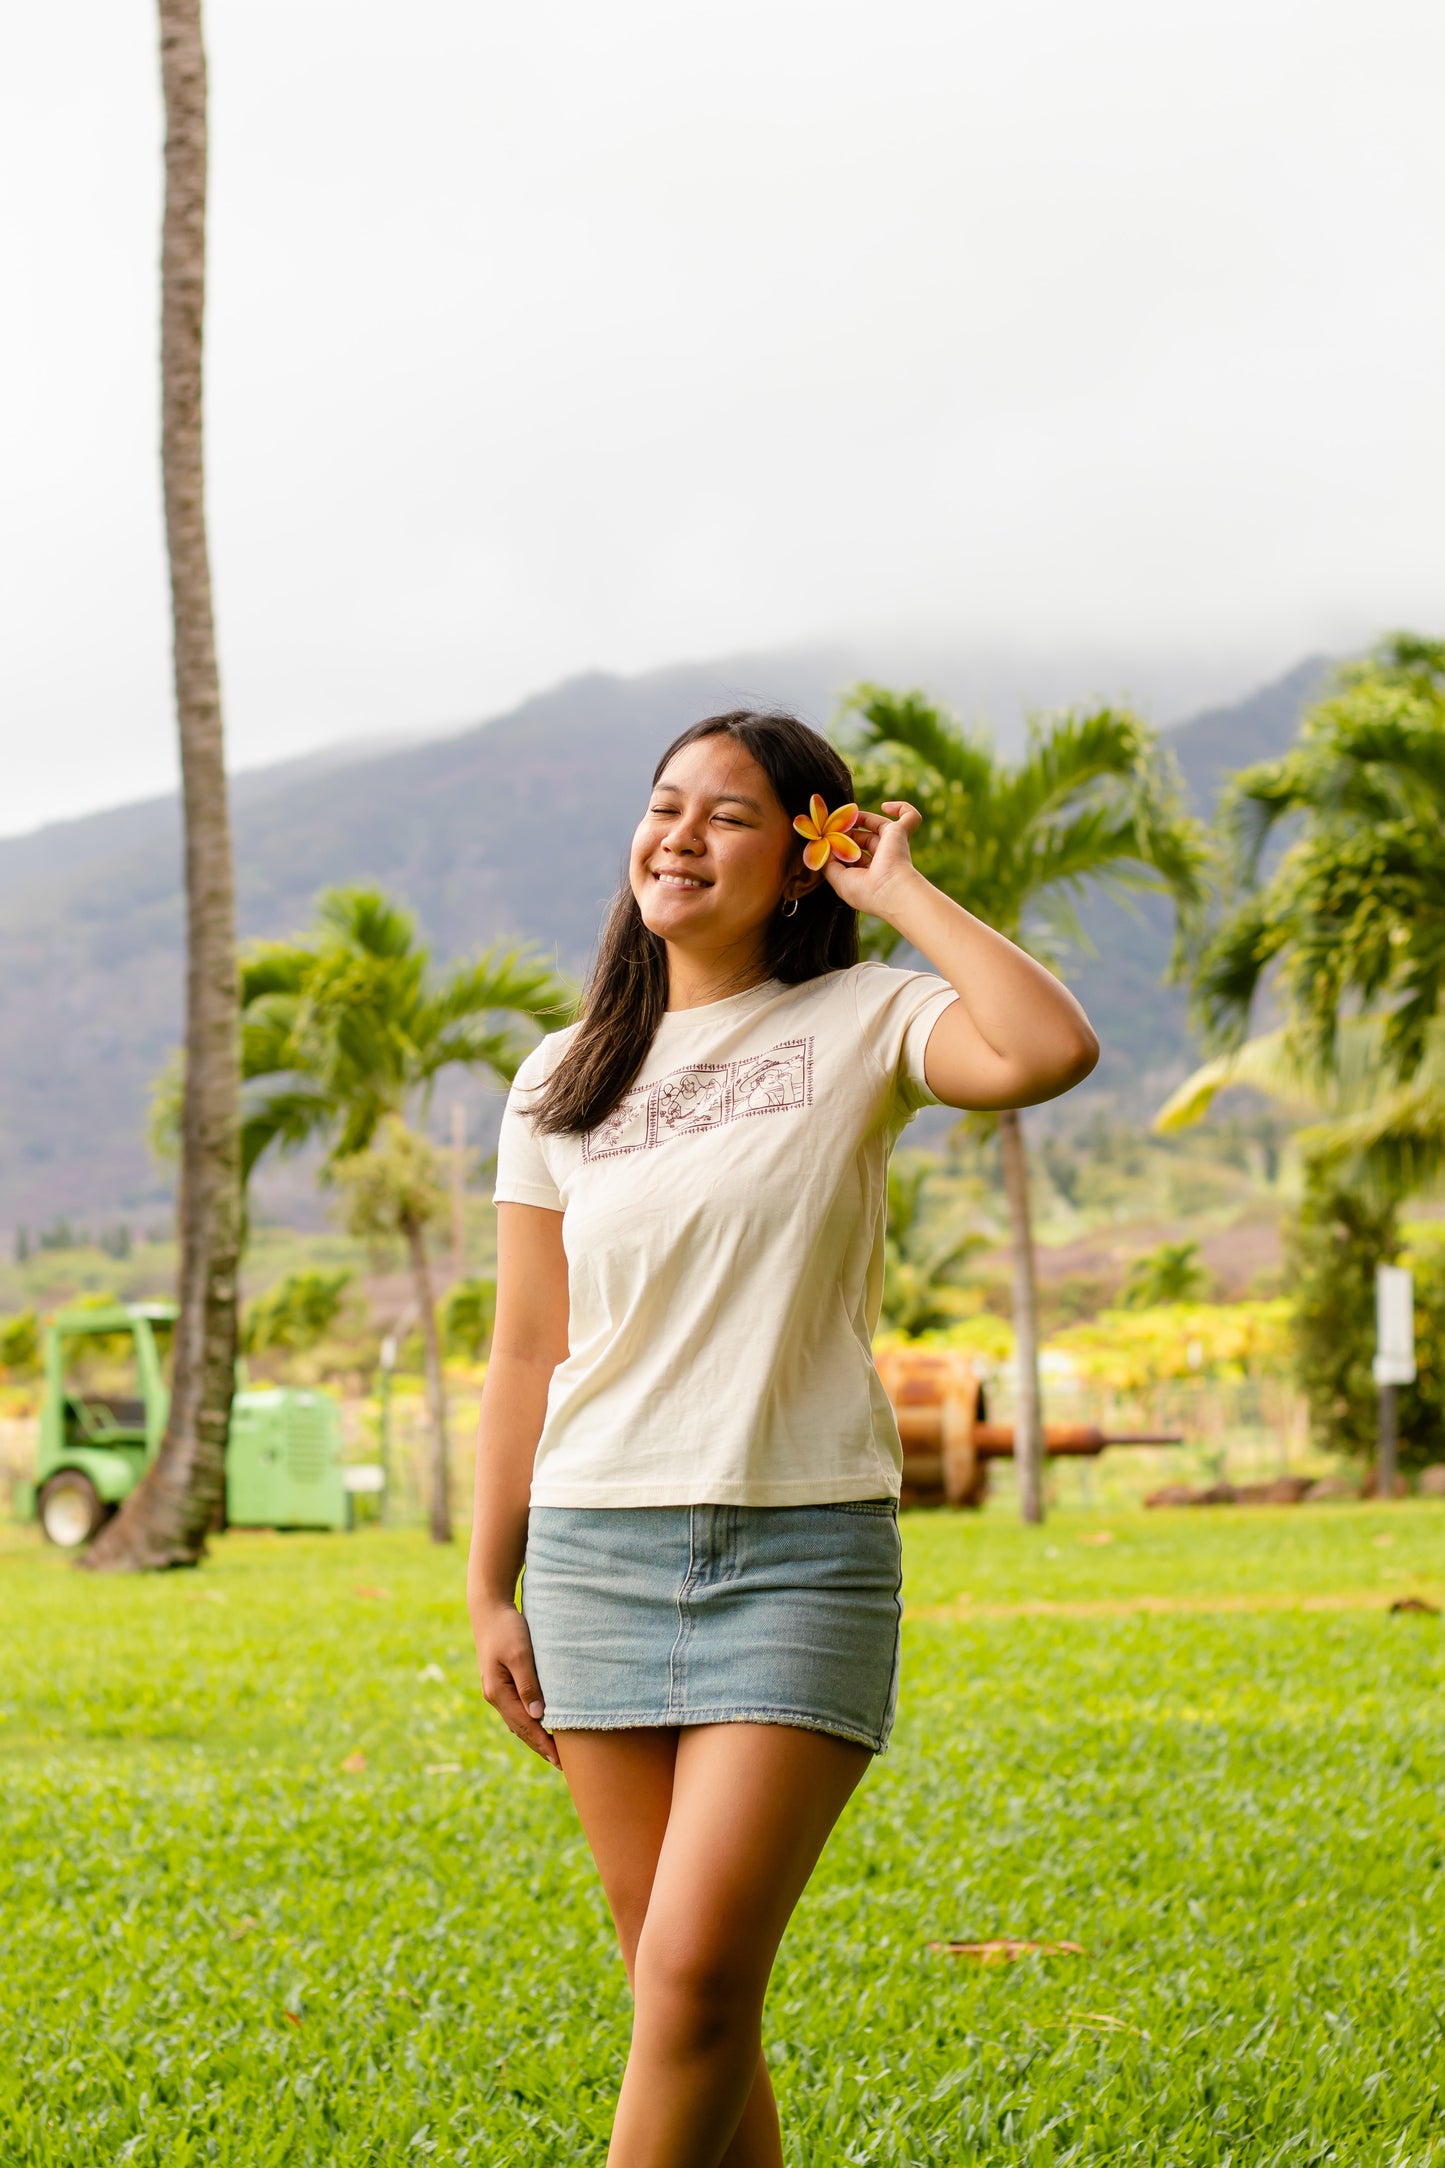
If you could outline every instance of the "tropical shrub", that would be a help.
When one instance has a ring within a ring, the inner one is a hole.
[[[1279,1299],[1222,1304],[1174,1303],[1146,1309],[1106,1311],[1098,1318],[1055,1334],[1049,1344],[1050,1352],[1066,1355],[1079,1378],[1123,1396],[1177,1380],[1194,1378],[1229,1384],[1247,1378],[1282,1377],[1289,1373],[1293,1355],[1290,1302]]]
[[[1317,1170],[1308,1177],[1304,1199],[1288,1235],[1288,1256],[1295,1311],[1295,1372],[1308,1401],[1313,1434],[1328,1449],[1363,1461],[1373,1459],[1378,1443],[1378,1394],[1371,1367],[1375,1348],[1375,1268],[1380,1264],[1403,1262],[1414,1274],[1417,1375],[1415,1384],[1398,1389],[1399,1456],[1402,1465],[1419,1465],[1445,1457],[1445,1242],[1439,1229],[1421,1225],[1403,1238],[1395,1203],[1373,1192],[1347,1186]]]
[[[33,1309],[0,1321],[0,1365],[11,1378],[19,1380],[37,1375],[40,1369],[41,1351],[39,1322]]]
[[[470,1277],[457,1280],[449,1290],[441,1306],[442,1343],[448,1356],[475,1363],[483,1357],[489,1344],[495,1316],[496,1286],[492,1279]]]
[[[1132,1262],[1120,1298],[1123,1308],[1138,1310],[1202,1300],[1211,1292],[1211,1274],[1203,1264],[1197,1242],[1163,1243]]]
[[[256,1354],[268,1351],[301,1352],[315,1347],[329,1332],[340,1316],[353,1275],[345,1269],[334,1272],[307,1270],[290,1273],[247,1307],[242,1327],[241,1344],[244,1352]]]

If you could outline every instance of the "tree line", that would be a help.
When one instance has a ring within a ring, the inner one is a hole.
[[[924,695],[860,686],[843,703],[838,730],[865,800],[908,796],[926,813],[915,852],[928,877],[1061,973],[1081,946],[1076,904],[1090,884],[1166,893],[1176,910],[1175,973],[1191,985],[1201,1031],[1219,1050],[1160,1110],[1162,1129],[1198,1118],[1221,1088],[1244,1082],[1327,1116],[1303,1133],[1310,1201],[1294,1249],[1314,1295],[1305,1307],[1304,1379],[1317,1415],[1338,1434],[1341,1392],[1363,1423],[1360,1336],[1340,1333],[1340,1290],[1319,1277],[1319,1227],[1344,1227],[1340,1271],[1350,1283],[1399,1250],[1398,1201],[1439,1169],[1438,1013],[1445,948],[1435,949],[1431,894],[1445,860],[1437,845],[1445,764],[1445,653],[1400,636],[1352,666],[1306,720],[1295,752],[1233,779],[1213,833],[1187,814],[1166,746],[1137,716],[1112,708],[1035,719],[1023,759],[1011,764]],[[431,1442],[431,1532],[450,1539],[445,1381],[428,1235],[447,1207],[444,1156],[425,1131],[436,1077],[457,1064],[508,1082],[539,1028],[555,1028],[573,1013],[574,990],[533,953],[499,946],[437,973],[408,912],[377,890],[345,886],[324,894],[310,938],[252,945],[238,971],[238,1163],[242,1190],[266,1155],[323,1144],[322,1182],[335,1191],[353,1234],[401,1242],[408,1256],[424,1356]],[[1018,1115],[968,1119],[997,1143],[1011,1223],[1021,1505],[1026,1520],[1043,1517],[1037,1304],[1027,1139]],[[938,1286],[979,1242],[971,1235],[923,1235],[920,1172],[895,1168],[889,1187],[891,1321],[909,1331],[948,1322]],[[1191,1247],[1167,1245],[1134,1273],[1125,1301],[1185,1299],[1199,1288]],[[1290,842],[1263,877],[1260,856],[1270,830],[1290,817]],[[1265,989],[1284,1020],[1251,1038],[1248,1019]],[[872,954],[893,952],[886,928],[865,928]],[[169,1124],[182,1132],[180,1080],[173,1080]]]
[[[1214,1064],[1167,1118],[1184,1119],[1226,1082],[1259,1082],[1323,1113],[1310,1146],[1316,1184],[1360,1185],[1393,1200],[1435,1175],[1445,1154],[1445,835],[1445,645],[1400,634],[1343,674],[1286,760],[1244,771],[1226,798],[1221,842],[1185,812],[1176,774],[1156,735],[1136,715],[1110,707],[1035,722],[1023,760],[1009,764],[922,694],[862,685],[845,704],[845,734],[862,798],[910,797],[926,816],[915,856],[930,879],[1055,969],[1080,937],[1075,907],[1084,888],[1155,889],[1173,899],[1177,971],[1189,977]],[[325,1178],[345,1193],[356,1230],[400,1235],[408,1250],[424,1338],[433,1441],[432,1535],[448,1538],[444,1388],[426,1238],[440,1183],[435,1150],[417,1124],[439,1069],[454,1061],[508,1075],[520,1052],[514,1021],[558,1020],[565,991],[535,958],[495,950],[434,983],[407,914],[372,890],[338,890],[324,900],[316,942],[271,945],[238,962],[221,700],[205,511],[202,398],[206,267],[207,79],[199,0],[158,0],[165,135],[161,299],[161,468],[172,607],[174,686],[181,759],[187,950],[185,1057],[177,1108],[179,1308],[169,1426],[155,1462],[85,1558],[92,1569],[194,1564],[220,1509],[236,1352],[245,1183],[263,1153],[322,1141]],[[1025,1130],[1017,1112],[993,1116],[1011,1217],[1018,1376],[1017,1456],[1024,1518],[1043,1518],[1037,1303]],[[1256,1002],[1267,985],[1284,1020],[1262,1040],[1247,1035]],[[1262,853],[1283,827],[1291,839],[1266,878]],[[888,931],[876,928],[873,953],[889,953]]]

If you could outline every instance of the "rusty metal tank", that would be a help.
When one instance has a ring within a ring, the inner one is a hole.
[[[985,1383],[975,1359],[963,1351],[936,1348],[896,1347],[878,1350],[875,1363],[894,1409],[903,1449],[902,1502],[908,1504],[942,1503],[977,1508],[987,1495],[989,1461],[1014,1455],[1014,1426],[988,1421]],[[1047,1456],[1095,1457],[1110,1445],[1182,1443],[1178,1433],[1107,1433],[1091,1423],[1049,1423],[1044,1426],[1044,1445]]]

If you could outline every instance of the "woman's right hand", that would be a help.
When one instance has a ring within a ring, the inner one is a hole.
[[[510,1730],[551,1765],[561,1767],[555,1742],[543,1726],[544,1706],[536,1671],[530,1633],[524,1618],[512,1603],[495,1601],[473,1604],[471,1611],[479,1674],[486,1700],[497,1710]]]

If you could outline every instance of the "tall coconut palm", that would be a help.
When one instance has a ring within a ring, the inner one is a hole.
[[[1306,716],[1298,743],[1282,758],[1238,773],[1220,808],[1234,863],[1235,899],[1198,959],[1194,985],[1203,1023],[1219,1052],[1181,1086],[1155,1119],[1158,1128],[1182,1128],[1228,1084],[1248,1084],[1319,1120],[1299,1140],[1310,1158],[1342,1175],[1352,1173],[1398,1195],[1437,1180],[1445,1165],[1445,643],[1397,633],[1341,672],[1332,692]],[[1246,1039],[1254,1001],[1268,977],[1287,1020],[1278,1029]],[[1268,878],[1259,878],[1263,847],[1285,823],[1289,842]]]
[[[1218,1045],[1230,1050],[1246,1037],[1253,1000],[1272,972],[1297,1046],[1330,1066],[1339,1021],[1355,1009],[1373,1009],[1385,1017],[1381,1054],[1400,1082],[1419,1069],[1430,1025],[1445,1005],[1445,644],[1398,633],[1340,673],[1334,690],[1306,716],[1298,742],[1283,758],[1244,769],[1235,777],[1221,805],[1221,822],[1233,849],[1236,898],[1199,958],[1195,985],[1203,1022]],[[1261,881],[1261,853],[1283,825],[1289,840],[1276,868]]]
[[[242,1118],[243,1162],[247,1178],[267,1149],[292,1150],[316,1138],[326,1144],[325,1176],[349,1188],[359,1223],[376,1232],[390,1210],[392,1229],[406,1240],[423,1334],[432,1440],[431,1533],[441,1543],[451,1537],[444,1375],[431,1282],[428,1234],[443,1192],[425,1140],[405,1130],[408,1117],[425,1119],[436,1077],[456,1064],[510,1081],[530,1043],[504,1018],[558,1024],[571,1012],[572,992],[543,962],[521,950],[493,948],[437,977],[410,915],[377,890],[345,886],[322,895],[314,940],[257,945],[242,962],[242,1067],[248,1087]]]
[[[861,685],[848,696],[844,714],[856,719],[855,777],[860,797],[872,802],[899,797],[919,805],[925,823],[912,841],[915,861],[930,879],[983,920],[1056,969],[1068,943],[1083,943],[1075,906],[1089,885],[1120,892],[1146,888],[1170,894],[1182,924],[1203,906],[1206,851],[1202,828],[1185,813],[1172,766],[1149,727],[1127,711],[1108,708],[1032,722],[1024,758],[1015,766],[1000,760],[985,736],[967,731],[927,696]],[[1016,1450],[1023,1518],[1036,1523],[1043,1519],[1043,1446],[1034,1250],[1025,1134],[1017,1111],[1005,1111],[996,1117],[1012,1234],[1018,1387]],[[879,928],[871,943],[877,954],[890,953],[898,938]]]
[[[221,1508],[236,1346],[240,1202],[238,1008],[233,879],[221,711],[204,506],[202,382],[207,164],[207,82],[199,0],[160,0],[161,61],[166,123],[161,305],[162,465],[173,617],[174,675],[182,770],[187,928],[186,1055],[179,1181],[180,1299],[169,1422],[159,1453],[145,1477],[81,1562],[89,1567],[133,1570],[196,1563]]]

